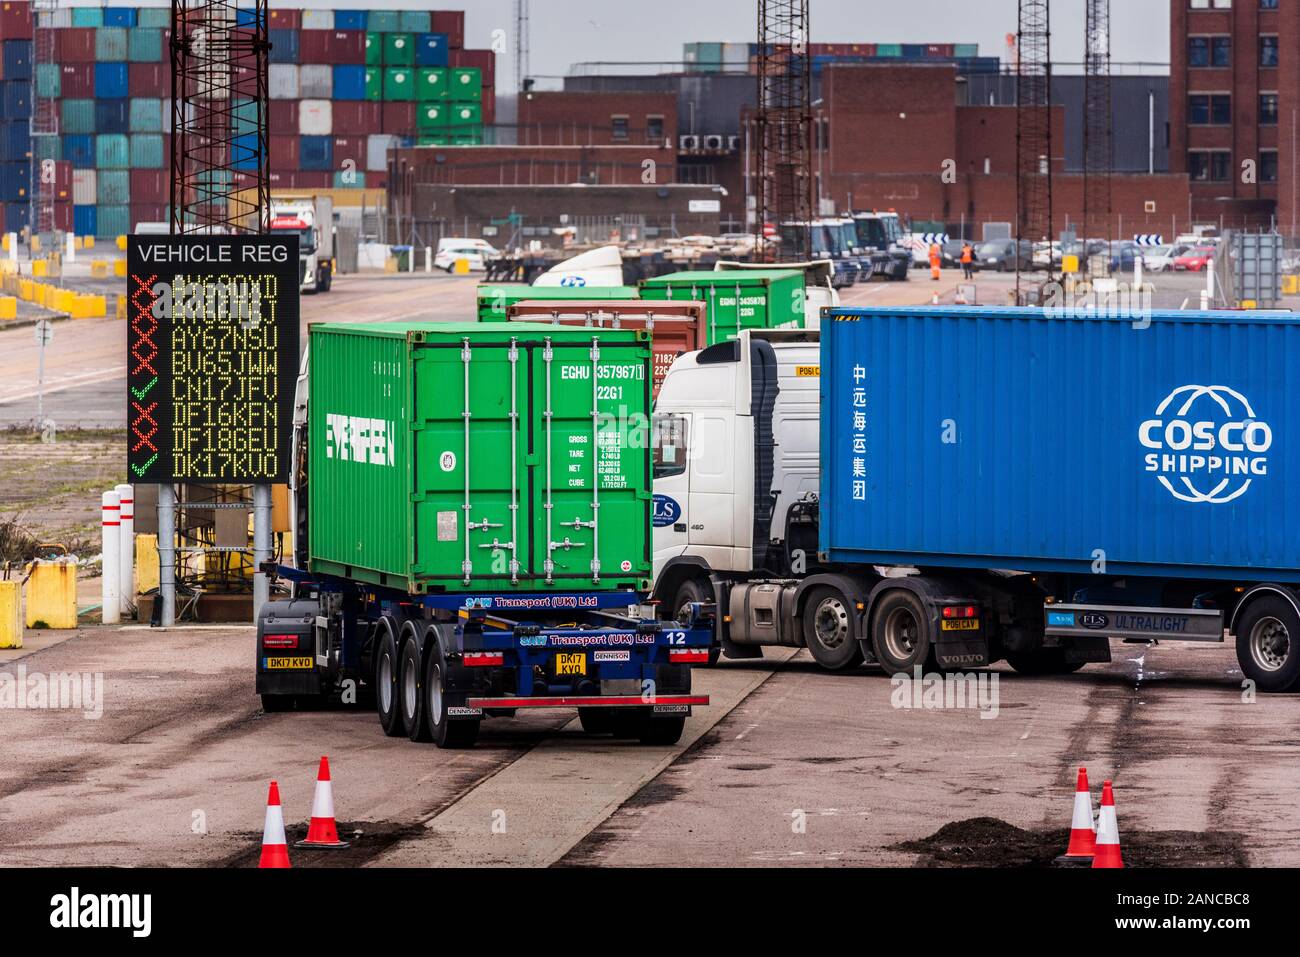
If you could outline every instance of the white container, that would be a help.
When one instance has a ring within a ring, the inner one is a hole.
[[[298,99],[300,95],[299,90],[299,67],[295,64],[268,64],[268,87],[270,99]]]
[[[335,16],[333,10],[313,9],[307,9],[302,11],[301,24],[301,29],[308,30],[335,30]]]
[[[332,135],[332,101],[321,99],[305,99],[299,103],[299,134],[305,136],[325,136]]]
[[[72,195],[73,203],[77,205],[95,205],[97,201],[97,186],[96,171],[92,169],[74,169],[72,175]]]
[[[332,98],[333,66],[326,64],[319,65],[313,64],[299,66],[299,95],[305,99],[311,98],[328,100]]]
[[[367,159],[366,170],[373,172],[385,172],[388,168],[388,152],[396,140],[396,136],[389,134],[373,134],[368,137],[367,146]]]

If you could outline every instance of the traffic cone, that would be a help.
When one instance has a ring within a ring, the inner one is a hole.
[[[1116,814],[1111,781],[1107,780],[1103,784],[1095,851],[1092,868],[1123,868]]]
[[[308,833],[305,839],[296,843],[294,847],[337,848],[346,848],[350,844],[339,840],[335,819],[331,780],[327,756],[321,756]]]
[[[959,286],[958,287],[955,295],[954,304],[959,305],[966,305],[967,301],[963,287]]]
[[[1067,860],[1092,859],[1095,853],[1096,837],[1093,827],[1090,793],[1086,768],[1080,767],[1078,772],[1069,844],[1063,858]]]
[[[937,306],[940,305],[940,300],[939,295],[936,291],[932,296],[932,300],[931,305]]]
[[[258,868],[287,868],[291,867],[288,855],[281,802],[277,782],[271,781],[269,789],[261,854]]]

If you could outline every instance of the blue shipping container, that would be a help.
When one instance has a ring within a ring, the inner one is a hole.
[[[125,98],[114,99],[95,99],[95,124],[96,132],[102,134],[124,134],[129,132],[129,100]]]
[[[129,78],[128,65],[124,63],[110,63],[98,63],[94,64],[95,86],[95,91],[97,98],[106,99],[126,98],[129,94]]]
[[[15,162],[27,159],[31,150],[31,139],[29,133],[29,123],[25,121],[16,121],[6,122],[0,121],[0,162]]]
[[[245,133],[234,137],[231,149],[231,165],[233,169],[244,171],[255,171],[258,167],[258,139],[256,133]]]
[[[105,7],[103,11],[103,27],[116,27],[131,28],[136,26],[136,9],[132,7]]]
[[[81,168],[93,169],[95,165],[95,136],[88,134],[64,135],[62,151],[64,159],[72,163],[74,169]]]
[[[0,119],[11,120],[25,120],[31,117],[31,84],[29,80],[0,81]]]
[[[96,236],[96,219],[97,207],[93,205],[74,205],[73,214],[74,234],[80,236]]]
[[[0,164],[0,201],[9,202],[25,201],[29,198],[31,164],[27,161]]]
[[[449,45],[447,35],[440,33],[421,33],[416,36],[415,48],[416,66],[447,66],[449,62]]]
[[[271,47],[268,56],[269,63],[288,64],[296,64],[299,60],[300,40],[299,31],[291,29],[273,29],[268,31],[268,37]]]
[[[301,136],[300,144],[299,167],[305,171],[329,171],[333,170],[332,150],[333,146],[333,136]]]
[[[338,100],[365,100],[365,85],[366,67],[359,65],[336,65],[333,69],[333,99]]]
[[[334,30],[355,30],[362,31],[367,29],[367,10],[336,10],[334,16]]]
[[[33,71],[32,60],[32,41],[24,39],[9,39],[3,41],[3,70],[0,74],[6,80],[31,80]]]
[[[30,206],[28,201],[6,203],[4,214],[4,224],[6,231],[18,232],[26,228],[30,220]]]
[[[1077,318],[1066,310],[953,308],[830,309],[821,323],[821,549],[838,562],[1010,569],[1088,574],[1101,552],[1109,575],[1177,576],[1208,579],[1300,581],[1300,528],[1292,526],[1291,494],[1300,481],[1300,319],[1248,312],[1157,312],[1143,316]]]

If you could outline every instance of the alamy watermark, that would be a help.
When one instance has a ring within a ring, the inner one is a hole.
[[[910,674],[896,674],[891,679],[891,706],[900,710],[945,710],[968,709],[979,710],[981,719],[997,718],[1000,708],[999,675],[995,672],[945,673],[923,673],[922,666],[916,665]]]
[[[14,672],[0,672],[0,710],[81,710],[86,720],[98,720],[103,714],[103,673],[54,672],[47,674],[39,672],[29,673],[24,665],[19,664]]]

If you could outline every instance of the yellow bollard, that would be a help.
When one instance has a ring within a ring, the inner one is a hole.
[[[0,299],[0,320],[16,319],[17,314],[17,299],[11,296],[2,296]]]
[[[116,237],[116,245],[119,250],[124,251],[127,249],[127,235],[120,235]]]
[[[159,587],[160,577],[160,561],[156,534],[136,534],[135,539],[135,562],[137,582],[136,586],[138,594],[143,594]]]
[[[26,592],[26,611],[25,620],[28,628],[72,629],[77,628],[76,580],[76,565],[70,561],[58,560],[54,561],[37,561],[32,564]]]
[[[32,260],[31,267],[33,277],[45,277],[48,273],[48,265],[45,259]]]
[[[84,239],[84,249],[90,249],[94,248],[95,242],[95,238],[92,236],[85,236]]]
[[[109,278],[109,265],[107,260],[92,260],[91,265],[91,274],[92,278],[101,279]]]
[[[21,598],[20,591],[20,582],[5,580],[0,582],[0,649],[17,649],[23,647],[22,639],[23,635],[20,607]]]
[[[123,294],[118,294],[116,298],[115,319],[124,321],[127,317],[127,297]]]
[[[116,277],[127,277],[127,263],[125,259],[116,259],[113,264],[113,272]]]
[[[30,240],[30,250],[33,255],[41,250],[41,243],[39,235],[33,235]]]

